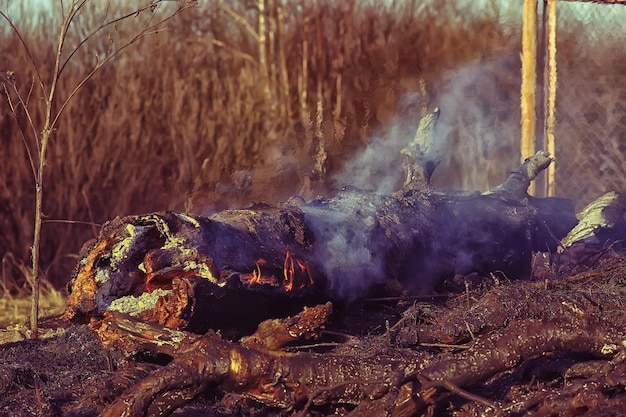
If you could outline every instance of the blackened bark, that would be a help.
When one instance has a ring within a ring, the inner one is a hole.
[[[171,290],[174,278],[203,278],[213,300],[223,298],[228,289],[239,288],[248,291],[287,294],[291,297],[314,292],[327,299],[351,301],[381,289],[398,288],[398,281],[407,290],[422,293],[430,292],[448,278],[474,272],[485,275],[492,274],[511,279],[527,278],[530,274],[532,251],[555,251],[559,241],[576,223],[572,201],[556,198],[540,199],[529,197],[525,189],[536,174],[550,163],[549,154],[541,152],[530,158],[501,185],[487,193],[458,193],[416,189],[407,189],[388,195],[360,192],[342,192],[331,198],[321,198],[305,204],[257,204],[245,210],[228,210],[206,217],[169,212],[119,218],[104,226],[97,240],[86,245],[70,285],[67,313],[68,317],[114,310],[136,314],[138,306],[153,308],[163,289]],[[179,308],[182,324],[202,308]],[[262,285],[249,283],[254,275],[261,279]],[[144,297],[133,304],[132,297]],[[259,321],[269,317],[258,316]]]

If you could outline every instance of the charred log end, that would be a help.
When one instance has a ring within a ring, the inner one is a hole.
[[[79,262],[77,266],[75,276],[68,286],[69,296],[68,294],[67,305],[64,316],[68,319],[72,319],[78,314],[87,314],[95,312],[97,310],[95,298],[98,287],[94,278],[95,272],[95,264],[98,258],[108,247],[108,241],[104,239],[94,243],[92,248],[88,252]],[[89,243],[84,246],[92,246]]]
[[[69,295],[65,315],[67,319],[103,313],[114,299],[122,295],[146,291],[145,272],[140,268],[145,253],[162,245],[165,239],[158,228],[167,228],[165,215],[162,219],[157,213],[141,216],[119,217],[104,225],[95,244],[86,243],[81,251],[81,259],[77,265],[68,286]]]
[[[108,311],[127,313],[173,328],[202,333],[211,328],[232,328],[245,333],[252,332],[262,320],[272,317],[282,317],[299,312],[304,305],[314,305],[328,299],[324,294],[325,280],[314,278],[305,257],[295,256],[300,252],[306,252],[311,243],[302,219],[302,212],[295,207],[285,211],[277,207],[257,206],[262,211],[233,211],[222,215],[235,224],[204,219],[195,220],[187,215],[167,212],[117,219],[104,227],[96,244],[86,247],[70,285],[71,294],[67,304],[66,315],[68,319],[98,315]],[[216,256],[220,265],[239,265],[245,273],[227,269],[219,270],[216,262],[205,254],[206,250]],[[254,267],[257,282],[253,282],[251,273]],[[265,231],[254,234],[257,228]]]

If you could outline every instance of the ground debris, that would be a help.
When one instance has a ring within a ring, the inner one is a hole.
[[[626,256],[615,254],[604,258],[591,269],[571,276],[554,276],[548,281],[489,282],[446,297],[410,302],[372,301],[352,310],[341,309],[328,319],[330,306],[309,307],[302,315],[268,322],[269,328],[282,330],[301,329],[303,335],[316,335],[316,340],[288,340],[264,346],[258,342],[263,338],[263,327],[247,342],[227,339],[212,331],[202,335],[171,329],[117,313],[93,321],[90,327],[68,323],[64,333],[47,339],[3,344],[0,349],[2,361],[0,415],[15,415],[177,415],[304,416],[313,415],[414,416],[429,415],[470,416],[623,415],[626,390]],[[372,327],[356,329],[354,316]],[[296,350],[282,346],[295,341],[300,344]]]

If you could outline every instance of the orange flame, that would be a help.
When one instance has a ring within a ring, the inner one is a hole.
[[[251,285],[259,284],[264,283],[276,283],[276,279],[273,277],[268,278],[264,277],[261,271],[261,265],[265,265],[266,263],[265,259],[259,258],[255,263],[255,268],[251,274],[247,274],[241,277]]]
[[[257,284],[261,282],[261,277],[262,275],[260,270],[260,266],[258,262],[256,264],[256,268],[253,272],[252,277],[249,282],[251,284]]]
[[[294,261],[291,255],[289,250],[287,250],[283,268],[284,282],[284,286],[286,291],[290,291],[293,289],[295,270],[294,265]]]
[[[289,250],[287,248],[283,269],[285,291],[289,291],[293,290],[294,284],[298,276],[305,275],[307,279],[299,279],[300,282],[297,288],[300,289],[313,284],[314,281],[311,275],[309,266],[307,262],[293,258]],[[295,266],[296,264],[299,268],[299,273],[297,276]]]
[[[314,281],[312,277],[308,263],[300,260],[296,260],[297,263],[300,268],[301,272],[304,273],[306,272],[306,275],[308,279],[308,284],[304,282],[300,284],[299,288],[303,288],[308,285],[313,285]]]
[[[298,290],[314,283],[314,281],[311,275],[309,266],[307,262],[294,258],[287,248],[283,268],[283,279],[282,284],[286,292],[294,290],[294,284]],[[261,266],[267,263],[264,259],[259,259],[255,264],[255,268],[251,273],[243,275],[242,279],[250,285],[263,284],[279,284],[279,280],[274,276],[267,276],[262,273]]]

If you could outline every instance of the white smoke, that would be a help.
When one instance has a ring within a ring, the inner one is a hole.
[[[519,63],[508,56],[498,60],[474,62],[446,73],[434,88],[436,94],[426,111],[431,111],[437,106],[441,111],[434,146],[443,157],[443,162],[435,171],[433,178],[435,186],[468,190],[486,190],[500,183],[519,159],[515,146],[519,133],[519,119],[512,113],[518,110],[518,96],[509,93],[518,91],[518,79],[510,75],[515,68],[507,67]],[[328,201],[340,200],[341,207],[322,207],[317,214],[314,207],[306,209],[307,218],[311,215],[318,245],[315,255],[319,265],[328,277],[333,291],[344,298],[355,298],[364,295],[373,285],[385,282],[387,249],[383,242],[374,250],[376,237],[367,219],[369,215],[375,224],[376,214],[373,208],[361,207],[369,200],[360,198],[356,192],[354,202],[345,201],[347,193]],[[425,99],[418,94],[409,94],[403,99],[397,116],[383,134],[372,139],[370,143],[345,164],[339,174],[333,177],[334,185],[382,194],[389,194],[399,189],[405,176],[401,150],[413,141],[422,114],[421,109]],[[454,268],[465,271],[473,268],[473,252],[465,252],[452,242],[424,242],[424,248],[430,248],[428,253],[415,253],[415,261],[419,270],[411,271],[417,291],[427,290],[445,274],[454,273]],[[446,247],[439,251],[431,245],[440,243]]]
[[[385,279],[384,269],[385,249],[377,246],[385,244],[376,235],[376,221],[375,213],[376,205],[370,197],[366,199],[357,194],[347,193],[336,196],[331,200],[321,200],[303,207],[307,223],[315,235],[316,245],[314,252],[316,267],[321,270],[328,279],[330,292],[348,301],[363,297],[374,285],[384,283]]]
[[[442,110],[437,127],[443,161],[433,175],[433,183],[437,186],[444,188],[485,191],[501,183],[508,174],[511,168],[516,166],[520,158],[519,151],[520,124],[519,119],[519,57],[506,54],[496,59],[488,60],[478,60],[446,72],[442,75],[433,104]]]
[[[345,187],[382,194],[389,194],[399,189],[405,176],[402,166],[403,158],[400,151],[412,141],[421,118],[420,110],[423,99],[419,93],[406,94],[401,101],[398,113],[403,114],[410,113],[411,117],[395,117],[384,133],[374,137],[366,147],[358,152],[353,158],[346,162],[339,173],[333,177],[334,185],[339,188]]]

